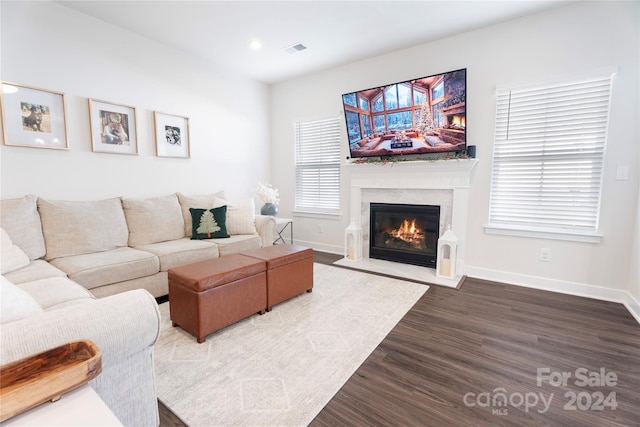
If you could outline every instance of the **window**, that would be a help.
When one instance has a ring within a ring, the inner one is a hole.
[[[432,99],[435,100],[444,96],[444,82],[442,79],[442,81],[438,83],[433,87],[432,92]]]
[[[315,121],[294,123],[296,159],[295,160],[296,177],[295,198],[295,210],[299,212],[321,214],[339,214],[340,206],[340,127],[341,121],[339,117]]]
[[[344,103],[350,105],[354,107],[357,107],[356,100],[356,94],[354,93],[349,94],[343,95],[343,99]]]
[[[369,110],[369,104],[368,100],[362,97],[359,97],[360,110],[361,109],[367,111]]]
[[[388,110],[398,109],[397,86],[393,85],[389,87],[384,91],[385,101],[385,109]]]
[[[360,125],[359,116],[357,113],[346,111],[345,114],[346,118],[349,141],[351,143],[359,141],[362,137],[360,129]]]
[[[598,225],[602,176],[612,77],[609,73],[607,76],[557,83],[544,86],[498,90],[488,232],[496,232],[496,228],[540,233],[540,237],[566,238],[572,240],[595,241]],[[586,236],[584,240],[577,236]]]

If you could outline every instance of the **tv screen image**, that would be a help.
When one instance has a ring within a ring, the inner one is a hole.
[[[350,158],[399,156],[420,154],[461,152],[466,150],[466,68],[439,74],[345,94],[342,96],[350,153]]]

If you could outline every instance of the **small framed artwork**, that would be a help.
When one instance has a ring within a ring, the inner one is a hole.
[[[92,151],[96,152],[138,155],[136,116],[136,111],[135,107],[115,104],[93,99],[89,99],[89,108],[91,129]]]
[[[154,117],[156,140],[156,156],[161,157],[190,158],[189,118],[180,116],[167,114],[155,111]]]
[[[69,148],[69,143],[66,122],[66,99],[63,93],[7,82],[2,82],[2,107],[3,141],[5,145],[57,149],[65,150]]]

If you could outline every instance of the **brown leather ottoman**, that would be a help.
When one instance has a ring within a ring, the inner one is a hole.
[[[207,335],[256,313],[264,314],[267,306],[266,263],[257,259],[233,254],[168,270],[170,316],[173,326],[179,326],[196,337],[199,343],[205,342]]]
[[[280,244],[242,252],[241,255],[254,258],[266,262],[267,270],[267,311],[271,310],[273,305],[286,300],[303,292],[312,292],[313,284],[313,250],[309,248],[287,244]]]

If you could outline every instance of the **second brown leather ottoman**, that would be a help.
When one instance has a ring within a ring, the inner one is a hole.
[[[242,252],[241,255],[254,258],[266,262],[267,272],[267,311],[270,311],[273,305],[286,300],[303,292],[311,292],[313,287],[313,250],[309,248],[287,244],[280,244]]]
[[[267,305],[266,262],[236,254],[232,254],[175,268],[169,269],[168,274],[170,317],[174,326],[179,326],[196,337],[199,343],[204,342],[209,334],[256,313],[264,314]]]

